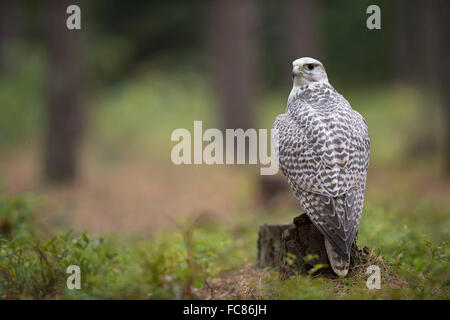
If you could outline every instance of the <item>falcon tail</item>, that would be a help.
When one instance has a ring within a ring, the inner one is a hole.
[[[328,240],[326,236],[325,237],[325,245],[328,257],[332,268],[335,273],[340,277],[344,277],[347,275],[349,267],[350,259],[350,253],[344,256],[340,254],[335,250],[333,246]]]

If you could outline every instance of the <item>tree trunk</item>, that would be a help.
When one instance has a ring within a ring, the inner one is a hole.
[[[412,84],[417,82],[418,68],[422,70],[423,65],[416,66],[418,56],[420,56],[421,48],[420,42],[418,42],[420,31],[420,24],[416,18],[423,15],[420,12],[420,1],[416,0],[398,0],[396,3],[395,28],[395,51],[394,55],[395,59],[395,67],[396,79],[405,82]]]
[[[307,56],[322,60],[316,55],[319,53],[317,40],[318,38],[318,28],[316,16],[317,8],[316,10],[317,1],[313,0],[290,0],[287,7],[286,22],[286,30],[288,37],[288,45],[289,54],[288,61],[289,65],[295,59]]]
[[[83,113],[80,94],[80,59],[77,51],[79,30],[67,30],[66,23],[67,16],[66,9],[72,2],[65,0],[48,0],[47,5],[47,21],[46,29],[49,63],[48,88],[48,127],[46,143],[45,164],[45,174],[48,181],[61,182],[71,182],[75,179],[78,165],[77,160],[77,150],[80,140],[83,127]]]
[[[253,117],[252,110],[255,102],[258,76],[257,71],[257,36],[258,12],[255,0],[232,1],[224,0],[216,0],[211,3],[211,28],[210,32],[212,57],[211,65],[212,71],[223,119],[224,128],[239,128],[246,129],[253,127]]]
[[[8,66],[8,61],[6,61],[5,53],[8,45],[18,39],[20,32],[21,10],[19,2],[14,0],[0,0],[0,72],[7,70]]]
[[[445,160],[445,172],[447,179],[450,179],[450,44],[447,38],[450,32],[450,5],[447,0],[442,2],[441,13],[442,29],[440,33],[441,35],[441,43],[443,43],[443,50],[441,86],[443,95],[443,104],[445,119],[444,131],[445,137],[444,136]]]

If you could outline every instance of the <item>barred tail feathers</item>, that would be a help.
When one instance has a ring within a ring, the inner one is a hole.
[[[347,275],[349,267],[350,261],[350,253],[349,253],[345,256],[340,255],[334,248],[333,246],[325,236],[325,245],[328,257],[332,268],[335,273],[340,277],[344,277]]]

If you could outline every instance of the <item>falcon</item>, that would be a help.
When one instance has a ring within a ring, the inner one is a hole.
[[[358,229],[362,213],[367,170],[369,162],[370,144],[367,124],[362,116],[350,106],[349,102],[330,85],[323,65],[320,61],[307,57],[294,60],[292,69],[293,87],[289,96],[285,113],[278,115],[274,121],[272,139],[275,146],[275,155],[281,170],[309,219],[324,236],[326,251],[333,271],[340,277],[346,277],[350,262],[350,251]]]

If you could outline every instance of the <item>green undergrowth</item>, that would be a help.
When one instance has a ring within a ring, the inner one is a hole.
[[[4,226],[0,234],[0,297],[4,299],[107,299],[111,298],[132,299],[161,299],[198,298],[198,289],[202,287],[206,278],[218,276],[222,271],[238,267],[246,257],[245,242],[233,240],[233,233],[217,227],[207,226],[196,226],[194,222],[186,222],[180,230],[170,233],[162,233],[152,238],[136,236],[127,238],[116,235],[101,237],[94,237],[86,233],[77,234],[72,232],[53,236],[42,235],[42,230],[35,226],[32,211],[34,199],[30,197],[1,197],[0,202],[0,223]],[[69,276],[66,272],[69,265],[78,265],[81,271],[81,290],[68,290],[66,283]]]
[[[255,262],[257,226],[262,216],[239,220],[231,229],[209,223],[187,222],[178,230],[149,237],[140,236],[126,237],[115,235],[96,237],[86,233],[79,234],[71,232],[51,236],[35,223],[33,211],[36,201],[32,196],[4,197],[0,198],[0,298],[7,299],[190,299],[202,298],[201,293],[208,281],[222,277],[225,272],[233,272]],[[386,223],[377,229],[377,234],[387,239],[377,249],[371,248],[366,258],[344,279],[328,276],[299,275],[282,281],[277,272],[268,270],[260,279],[250,276],[244,281],[257,293],[256,298],[285,299],[449,299],[448,251],[445,242],[439,244],[400,223],[389,225],[396,218],[385,216]],[[368,225],[375,223],[380,219],[378,209],[368,206],[365,221],[362,225],[358,241],[361,245],[375,243],[377,235],[369,232]],[[367,290],[366,283],[368,276],[366,268],[371,265],[379,266],[381,273],[381,290]],[[81,289],[68,289],[67,280],[70,275],[66,271],[69,265],[78,265],[81,271]],[[237,294],[232,298],[253,298]],[[389,238],[389,230],[397,236]]]

